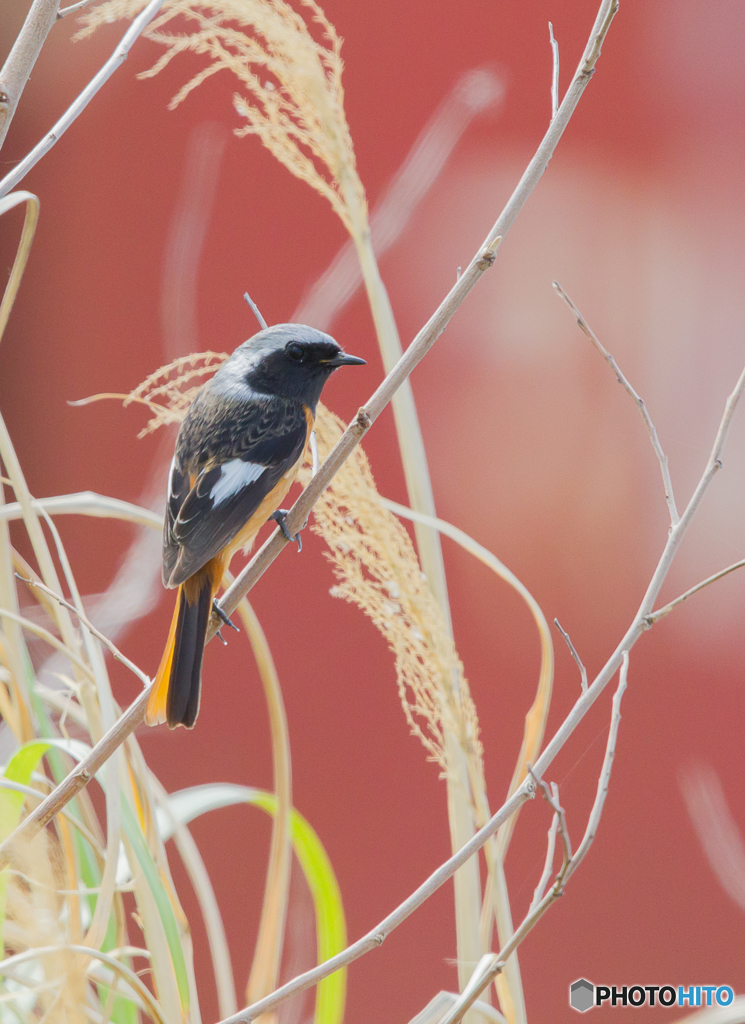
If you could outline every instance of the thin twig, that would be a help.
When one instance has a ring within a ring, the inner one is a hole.
[[[537,885],[534,891],[534,895],[529,910],[533,911],[544,897],[545,891],[553,872],[553,863],[555,851],[556,836],[559,824],[559,817],[558,813],[554,812],[548,834],[546,855],[544,863],[544,869]]]
[[[587,692],[588,684],[588,678],[587,671],[572,642],[570,636],[561,626],[557,618],[555,618],[554,623],[565,641],[573,658],[579,669],[581,676],[581,688],[583,693]]]
[[[552,51],[552,59],[553,63],[552,72],[551,96],[552,108],[552,120],[556,115],[558,110],[559,104],[559,47],[554,35],[552,22],[548,21],[550,41]]]
[[[69,602],[39,581],[27,578],[16,573],[17,578],[31,588],[40,590],[45,593],[51,598],[74,614],[89,631],[94,636],[109,649],[113,656],[129,669],[143,684],[146,689],[150,687],[152,681],[140,668],[131,661],[102,633],[95,627],[79,608]]]
[[[56,19],[59,0],[34,0],[28,14],[0,73],[0,149],[2,146],[22,93],[29,78],[44,43]]]
[[[50,131],[13,170],[0,181],[0,197],[5,195],[15,187],[35,164],[49,151],[85,108],[103,85],[126,58],[133,44],[161,8],[165,0],[152,0],[145,9],[135,18],[112,55]],[[55,17],[58,0],[53,1]],[[51,0],[44,0],[49,4]]]
[[[734,571],[745,566],[745,558],[720,571],[694,586],[671,602],[647,616],[647,622],[650,626],[669,614],[675,608],[684,602],[691,596],[707,586]]]
[[[661,446],[657,432],[644,401],[636,391],[621,370],[612,354],[608,352],[591,329],[577,307],[557,281],[553,281],[553,286],[557,293],[569,308],[575,317],[578,325],[612,369],[619,384],[626,390],[637,406],[648,431],[653,449],[659,462],[665,491],[665,498],[669,511],[672,526],[676,526],[679,521],[679,516],[674,497],[672,482],[667,458]]]
[[[588,688],[587,692],[580,697],[533,766],[536,775],[541,778],[578,724],[621,666],[624,651],[630,651],[643,632],[652,625],[648,619],[660,590],[685,535],[715,474],[722,467],[721,456],[734,413],[745,389],[745,368],[727,401],[707,464],[692,496],[677,525],[671,528],[658,563],[638,609],[629,627],[615,650]]]
[[[596,796],[585,833],[579,846],[562,875],[561,886],[563,887],[585,857],[596,835],[607,795],[614,758],[618,732],[621,717],[620,710],[622,698],[627,686],[629,663],[629,653],[625,649],[622,654],[622,662],[619,677],[619,683],[613,698],[611,722],[604,760],[598,783]]]
[[[582,842],[575,853],[565,862],[549,892],[536,904],[534,900],[528,913],[510,940],[499,953],[486,955],[472,977],[472,981],[451,1009],[441,1020],[439,1024],[457,1024],[479,996],[503,970],[510,956],[551,905],[562,895],[567,881],[585,857],[596,834],[607,794],[620,721],[620,703],[627,684],[629,656],[627,651],[623,651],[619,682],[613,701],[610,727],[605,757],[598,781],[597,793]],[[560,818],[563,813],[557,802],[554,816]],[[551,804],[555,803],[552,797],[546,796]]]
[[[267,329],[268,325],[256,304],[247,291],[245,291],[243,296],[253,312],[262,330],[263,329]]]
[[[96,0],[77,0],[77,2],[60,9],[57,14],[57,20],[61,19],[70,14],[75,13]]]
[[[533,774],[532,768],[528,765],[528,770],[542,791],[546,800],[558,819],[558,829],[564,848],[564,868],[570,863],[572,858],[571,842],[569,836],[565,812],[559,801],[559,793],[557,784],[552,782],[550,786],[542,779],[536,778]]]

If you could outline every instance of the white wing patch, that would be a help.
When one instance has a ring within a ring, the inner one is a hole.
[[[234,459],[221,465],[221,475],[210,491],[210,497],[214,505],[218,505],[225,501],[250,484],[258,479],[267,467],[263,465],[238,459]]]
[[[174,473],[179,472],[176,460],[175,454],[170,464],[169,475],[169,493],[173,494],[175,490],[174,483]]]

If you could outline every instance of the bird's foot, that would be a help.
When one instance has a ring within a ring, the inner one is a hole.
[[[289,510],[281,509],[277,509],[269,518],[277,522],[283,535],[288,541],[297,543],[298,547],[298,553],[302,552],[302,540],[299,532],[293,535],[288,531],[285,520]]]
[[[235,625],[227,614],[222,609],[216,599],[214,598],[212,608],[213,614],[225,625],[231,628],[237,632],[240,632],[239,628]],[[216,634],[224,645],[227,645],[227,641],[223,637],[220,630],[218,629]]]

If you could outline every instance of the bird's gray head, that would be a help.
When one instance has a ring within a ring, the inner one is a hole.
[[[279,324],[262,330],[236,349],[214,378],[216,384],[221,384],[231,391],[239,384],[248,385],[254,392],[280,397],[300,400],[314,410],[324,385],[333,372],[341,366],[365,364],[364,360],[346,354],[331,336],[308,326],[297,324]]]

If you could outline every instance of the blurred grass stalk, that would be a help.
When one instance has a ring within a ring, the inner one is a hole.
[[[351,234],[358,256],[385,371],[389,373],[401,357],[403,351],[391,304],[377,264],[364,201],[355,203],[357,190],[342,184],[352,216]],[[395,423],[410,505],[417,512],[435,518],[436,512],[426,453],[410,381],[406,380],[392,400]],[[456,945],[459,988],[463,990],[484,951],[481,944],[480,923],[482,912],[481,883],[478,858],[472,858],[454,876]],[[475,833],[473,775],[480,775],[484,791],[483,773],[469,764],[469,756],[443,716],[448,770],[446,774],[447,802],[452,852],[457,852]],[[420,562],[428,583],[440,606],[444,628],[453,640],[452,621],[441,545],[438,532],[427,524],[417,521],[415,527]],[[458,676],[454,673],[442,677],[442,688],[448,699],[460,703]]]

